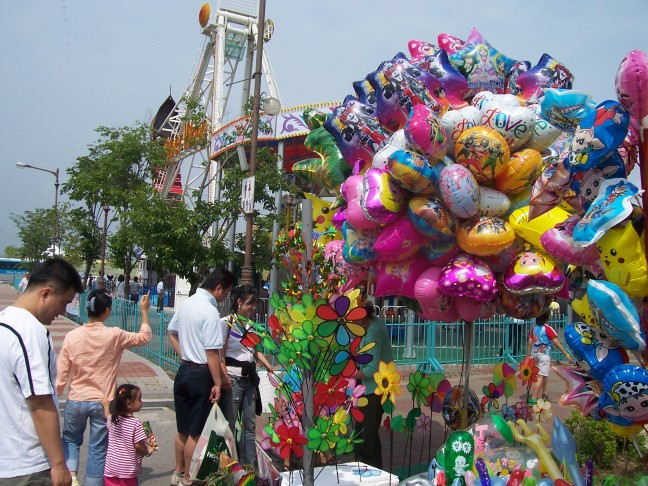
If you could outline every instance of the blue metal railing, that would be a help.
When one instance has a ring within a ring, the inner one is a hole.
[[[425,372],[442,372],[445,366],[461,365],[464,358],[465,326],[463,322],[446,323],[422,320],[399,308],[387,307],[378,309],[377,315],[382,316],[389,332],[395,362],[400,366],[408,366],[420,369]],[[505,360],[514,366],[525,357],[529,333],[533,323],[529,321],[520,322],[504,315],[498,315],[490,319],[475,321],[473,327],[471,364],[493,364]],[[152,307],[149,311],[149,321],[153,334],[150,344],[130,350],[168,371],[175,372],[179,364],[179,358],[171,346],[167,334],[167,326],[173,314],[173,310],[165,309],[162,313]],[[136,303],[126,300],[114,299],[112,313],[106,324],[133,332],[138,330],[141,322],[141,311]],[[79,323],[88,322],[86,307],[87,293],[79,295],[78,310],[69,309],[68,315]],[[568,316],[554,313],[549,323],[557,331],[559,340],[563,341],[564,328],[568,323]],[[556,349],[552,349],[552,360],[558,360],[563,355]],[[258,323],[267,321],[265,315],[258,315]]]

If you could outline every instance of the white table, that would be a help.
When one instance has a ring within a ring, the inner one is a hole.
[[[390,473],[374,468],[363,463],[354,462],[352,463],[337,464],[337,468],[333,465],[315,468],[315,486],[356,486],[364,484],[374,486],[397,486],[399,482],[398,476],[392,474],[390,479]],[[302,486],[301,471],[294,471],[281,473],[282,479],[282,486]]]

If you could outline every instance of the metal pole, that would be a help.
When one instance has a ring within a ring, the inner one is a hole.
[[[102,240],[100,270],[99,275],[100,279],[98,283],[97,288],[101,289],[105,289],[105,259],[106,247],[107,231],[107,227],[109,207],[107,203],[104,203],[103,209],[105,214],[104,215],[104,220]]]
[[[279,217],[281,216],[282,206],[283,192],[280,188],[275,195],[275,202],[277,214],[277,220],[274,221],[272,235],[273,248],[279,234],[280,226],[280,222]],[[270,273],[269,292],[269,296],[272,296],[277,291],[278,285],[278,267],[277,269],[278,262],[274,262]],[[278,145],[278,152],[277,169],[282,172],[283,168],[284,142],[280,141]],[[274,309],[270,303],[268,309],[268,315],[273,315]],[[267,302],[271,302],[269,298]]]
[[[54,239],[53,256],[56,256],[58,243],[58,204],[59,182],[59,171],[58,167],[54,173],[55,177],[55,201],[54,208],[55,212],[54,223]]]
[[[470,401],[470,374],[472,355],[472,342],[474,323],[471,321],[465,321],[464,328],[464,378],[463,382],[464,386],[463,393],[463,407],[461,415],[461,429],[464,430],[468,427],[468,408]]]
[[[260,0],[256,46],[256,58],[253,77],[254,79],[254,91],[253,102],[249,170],[249,177],[255,176],[256,170],[257,147],[258,143],[258,129],[260,108],[261,88],[261,80],[263,56],[263,32],[265,21],[265,0]],[[246,213],[246,227],[245,246],[244,263],[241,273],[241,284],[253,285],[252,247],[253,227],[253,212]]]

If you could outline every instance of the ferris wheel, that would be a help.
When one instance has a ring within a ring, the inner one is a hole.
[[[169,160],[167,167],[160,168],[152,184],[167,198],[183,198],[189,205],[193,205],[196,199],[206,199],[210,202],[218,199],[218,185],[221,169],[211,138],[230,119],[244,116],[243,107],[248,101],[255,54],[260,35],[265,43],[273,37],[274,25],[271,20],[266,20],[260,33],[257,0],[220,0],[217,10],[213,11],[208,3],[203,5],[199,14],[199,22],[205,37],[188,86],[180,100],[175,102],[171,95],[160,108],[153,122],[157,135],[163,137]],[[280,97],[267,52],[263,48],[262,74],[268,99],[274,99],[280,105]],[[188,115],[197,110],[204,112],[207,122],[195,127]]]

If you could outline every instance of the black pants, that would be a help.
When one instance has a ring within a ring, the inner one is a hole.
[[[358,459],[364,463],[382,470],[382,449],[379,434],[383,413],[383,408],[381,402],[381,396],[373,393],[364,395],[368,400],[367,404],[362,410],[364,413],[364,421],[358,424],[358,429],[363,442],[357,446],[357,451]]]

